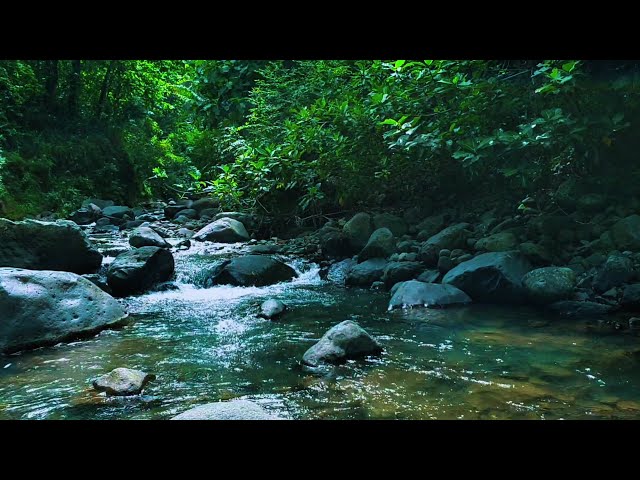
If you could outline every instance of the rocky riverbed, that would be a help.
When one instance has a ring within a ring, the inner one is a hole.
[[[168,418],[209,403],[234,399],[250,400],[221,410],[225,419],[244,409],[254,418],[636,418],[640,409],[637,327],[640,218],[632,207],[610,213],[603,203],[578,202],[571,213],[531,208],[508,214],[496,208],[476,213],[445,209],[439,212],[366,212],[327,221],[323,227],[270,237],[267,220],[244,212],[221,212],[215,200],[205,197],[166,204],[155,202],[131,208],[92,198],[66,221],[1,222],[0,275],[0,308],[5,318],[19,319],[2,325],[9,341],[0,368],[0,418]],[[20,304],[42,312],[40,324],[15,315]],[[123,392],[93,386],[100,376],[123,386]],[[88,297],[110,305],[106,310],[82,310]],[[52,325],[50,312],[68,312],[69,321]],[[215,418],[217,407],[196,409],[193,414]],[[73,295],[57,275],[74,284]]]

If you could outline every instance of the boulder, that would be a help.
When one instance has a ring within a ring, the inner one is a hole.
[[[470,234],[469,230],[470,224],[468,223],[459,223],[450,226],[429,238],[425,243],[436,248],[438,251],[445,248],[449,249],[462,248],[466,248],[466,241]]]
[[[170,419],[173,420],[284,420],[276,415],[271,414],[261,406],[251,401],[239,399],[206,404],[188,410]]]
[[[606,315],[613,310],[611,306],[589,301],[562,300],[551,304],[549,307],[552,311],[562,316],[570,318],[594,317]]]
[[[356,265],[356,261],[352,259],[346,259],[339,262],[337,262],[329,266],[327,273],[326,278],[329,281],[340,285],[344,285],[347,277],[352,268]]]
[[[471,298],[468,295],[452,285],[428,283],[421,282],[416,280],[401,282],[391,298],[388,309],[401,308],[415,306],[422,306],[430,308],[441,307],[456,304],[466,304],[471,302]]]
[[[605,195],[597,193],[591,193],[580,196],[577,201],[577,209],[582,212],[589,213],[595,213],[601,211],[605,209],[607,205],[607,198]]]
[[[142,371],[125,368],[116,368],[109,373],[99,377],[92,382],[95,389],[99,391],[103,391],[110,396],[119,396],[136,395],[142,392],[145,385],[150,381],[155,380],[155,375],[146,373]]]
[[[53,270],[74,272],[79,274],[86,273],[92,273],[98,270],[102,262],[102,256],[89,241],[86,235],[78,225],[71,221],[44,222],[33,220],[14,222],[0,218],[0,267],[13,267],[37,270]]]
[[[198,212],[194,209],[184,209],[179,211],[179,215],[177,216],[182,216],[187,218],[190,219],[194,219],[198,218]]]
[[[336,325],[326,332],[324,335],[317,343],[307,350],[303,356],[303,363],[314,367],[323,364],[337,364],[344,363],[346,360],[359,358],[370,355],[376,355],[382,352],[382,348],[378,342],[367,332],[356,323],[350,320],[346,320]]]
[[[208,287],[212,285],[223,284],[228,284],[238,286],[262,286],[269,285],[290,280],[297,277],[295,270],[284,263],[271,257],[263,255],[247,255],[227,261],[224,261],[207,272],[205,276],[204,286]]]
[[[519,249],[521,253],[527,257],[534,265],[545,265],[550,264],[552,260],[551,256],[547,250],[542,246],[538,244],[530,242],[526,242],[519,245]]]
[[[545,267],[532,270],[523,277],[522,281],[529,298],[534,302],[540,304],[548,304],[570,298],[576,285],[576,277],[574,272],[570,268],[562,267]]]
[[[524,302],[526,298],[526,291],[522,284],[522,278],[533,268],[528,260],[518,252],[492,252],[479,255],[468,261],[461,263],[448,272],[441,282],[452,285],[467,293],[475,302],[496,303],[510,303],[515,304]]]
[[[593,287],[595,291],[601,293],[606,291],[613,287],[621,285],[632,279],[635,275],[634,266],[632,260],[626,256],[613,254],[609,256],[601,269],[596,276],[593,282]]]
[[[148,227],[139,227],[134,230],[129,238],[129,244],[134,247],[137,248],[145,246],[154,246],[162,248],[171,248],[171,245],[156,232]]]
[[[110,206],[102,209],[102,215],[107,217],[120,219],[124,219],[125,216],[128,216],[130,220],[135,219],[135,214],[132,209],[126,206]]]
[[[619,250],[623,250],[640,251],[640,215],[631,215],[616,222],[612,227],[610,232],[612,241]]]
[[[182,227],[184,228],[180,228],[177,232],[178,236],[183,237],[188,239],[192,237],[195,233],[195,232],[189,229]]]
[[[111,200],[105,200],[93,198],[88,198],[83,201],[81,205],[82,208],[85,208],[92,204],[96,205],[100,210],[113,206],[115,203]]]
[[[423,241],[428,239],[442,230],[445,224],[444,217],[443,215],[435,215],[425,219],[416,226],[418,232],[418,240]]]
[[[189,207],[188,205],[178,205],[174,204],[172,205],[168,205],[163,209],[164,214],[167,219],[172,219],[178,216],[179,213],[190,208]]]
[[[435,283],[439,276],[440,276],[440,272],[437,270],[433,270],[429,269],[424,271],[416,278],[416,280],[427,283]]]
[[[623,295],[621,300],[621,304],[625,309],[634,310],[640,310],[640,283],[635,284],[628,285],[624,287]]]
[[[377,231],[377,229],[386,228],[390,230],[395,237],[400,237],[406,234],[408,229],[407,225],[403,219],[397,216],[387,213],[383,213],[373,216],[373,223],[374,227]]]
[[[371,218],[369,214],[361,212],[355,215],[343,226],[343,232],[347,238],[353,250],[357,251],[365,247],[373,232]]]
[[[424,270],[424,266],[419,262],[391,262],[386,265],[383,273],[382,280],[385,284],[385,288],[390,289],[396,283],[414,279]]]
[[[58,343],[82,334],[92,333],[121,322],[127,316],[121,305],[113,298],[88,280],[74,273],[42,270],[30,270],[15,268],[0,268],[0,352],[9,352]]]
[[[146,246],[130,250],[117,256],[110,266],[107,272],[107,281],[115,296],[124,296],[136,293],[141,293],[149,289],[154,285],[169,280],[174,272],[174,258],[169,250],[153,246]]]
[[[230,218],[235,220],[241,223],[248,229],[254,229],[258,224],[258,217],[252,214],[240,212],[220,212],[215,215],[214,220],[218,220],[224,218]]]
[[[85,207],[80,208],[69,215],[69,219],[79,225],[86,225],[90,224],[95,221],[99,218],[101,214],[101,210],[95,204],[90,204]]]
[[[508,251],[515,249],[518,245],[518,241],[515,235],[510,232],[500,232],[481,239],[476,242],[475,247],[476,250],[495,252]]]
[[[385,258],[393,253],[395,246],[394,236],[390,230],[386,228],[380,228],[372,233],[367,243],[358,255],[358,263],[373,258]]]
[[[213,210],[213,209],[217,210],[219,206],[219,200],[211,197],[207,197],[194,201],[190,208],[196,210],[200,215],[202,211],[209,209]]]
[[[192,238],[199,241],[210,241],[224,243],[230,243],[241,242],[249,240],[249,235],[243,224],[240,222],[231,218],[220,218],[200,229]]]
[[[268,299],[261,304],[260,309],[260,313],[257,315],[260,317],[273,320],[277,318],[283,314],[287,309],[286,305],[282,302],[278,300],[274,299]]]
[[[372,283],[381,279],[385,268],[388,262],[384,259],[380,258],[376,258],[367,260],[352,267],[347,274],[345,280],[345,285],[367,287],[371,286]]]
[[[343,258],[347,256],[351,253],[351,247],[348,239],[341,230],[334,228],[324,228],[319,235],[319,243],[323,253],[325,256],[335,258]]]
[[[213,219],[219,213],[219,208],[208,208],[201,210],[199,213],[199,218],[203,219],[207,218],[208,219]]]

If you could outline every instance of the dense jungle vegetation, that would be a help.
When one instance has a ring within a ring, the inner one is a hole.
[[[16,218],[48,211],[66,215],[88,196],[111,198],[129,205],[146,198],[177,198],[207,188],[228,210],[243,209],[300,220],[322,213],[391,206],[399,207],[495,194],[517,202],[529,194],[544,195],[569,177],[586,178],[611,194],[624,195],[640,180],[640,168],[635,160],[636,135],[632,131],[638,120],[640,84],[636,62],[609,62],[566,60],[491,61],[483,60],[339,60],[287,61],[205,60],[6,60],[0,62],[0,216]]]

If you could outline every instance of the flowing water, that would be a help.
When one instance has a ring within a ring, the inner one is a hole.
[[[279,415],[300,419],[640,419],[640,338],[598,330],[596,323],[547,317],[534,309],[478,305],[444,310],[421,309],[387,311],[388,293],[342,288],[320,279],[318,266],[300,261],[288,260],[301,274],[295,281],[266,287],[229,287],[198,288],[193,284],[199,271],[217,258],[239,253],[237,246],[208,245],[175,254],[179,290],[148,294],[124,300],[132,320],[122,329],[104,331],[91,338],[0,358],[0,419],[166,419],[198,404],[239,397],[252,399]],[[345,319],[355,320],[378,339],[385,349],[382,357],[349,362],[321,373],[306,371],[299,362],[304,352],[330,327]],[[91,379],[120,366],[144,370],[158,376],[139,397],[109,398],[92,390]],[[266,298],[281,298],[292,310],[276,323],[256,317],[257,306]]]

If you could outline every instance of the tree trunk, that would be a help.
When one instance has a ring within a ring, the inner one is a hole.
[[[56,103],[56,96],[58,84],[58,60],[46,60],[45,67],[45,103],[48,110],[51,111]]]
[[[104,108],[105,103],[107,96],[108,90],[110,85],[110,81],[114,66],[117,61],[113,60],[109,62],[102,84],[100,94],[96,108],[96,116],[99,118]]]
[[[71,60],[71,71],[69,79],[68,111],[71,116],[77,116],[79,112],[79,107],[78,103],[81,86],[81,60]]]

